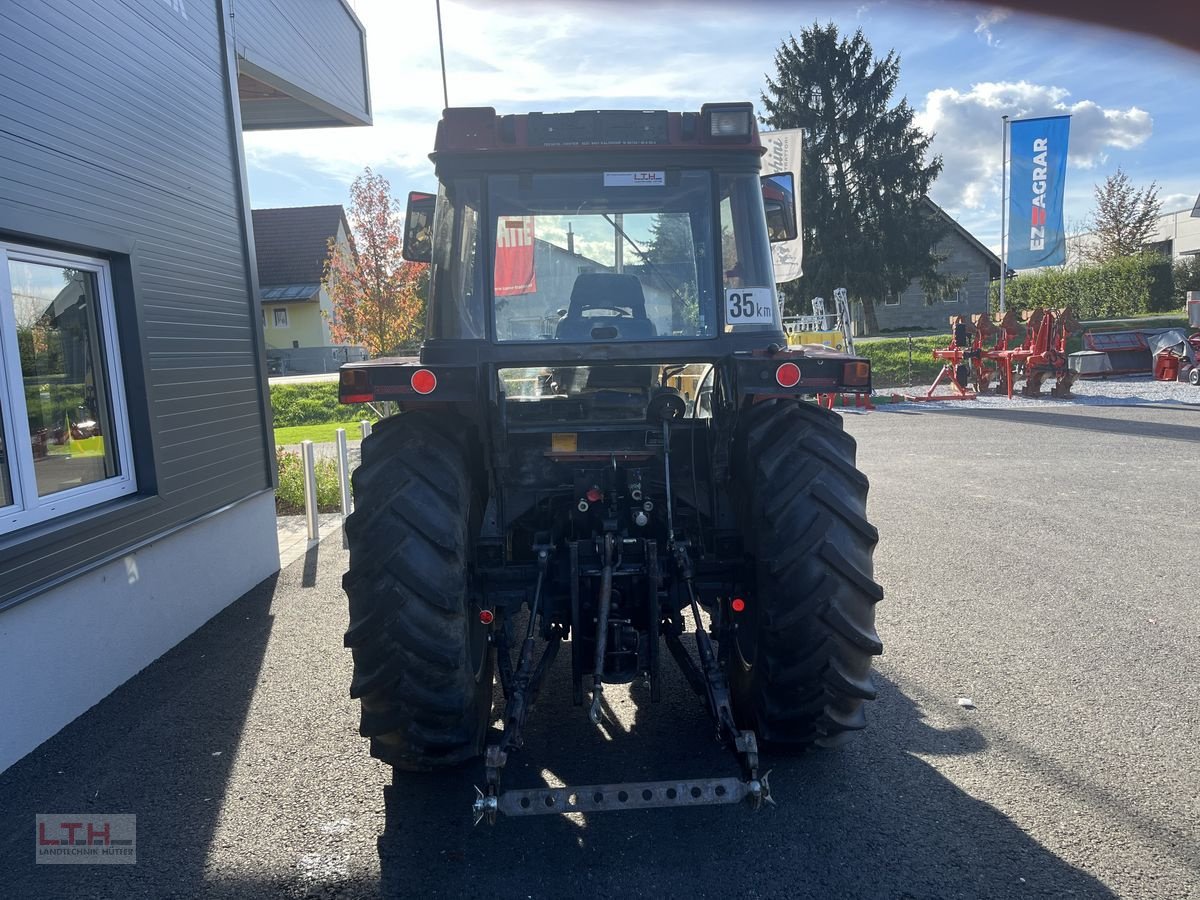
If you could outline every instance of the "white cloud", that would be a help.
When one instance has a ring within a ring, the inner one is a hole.
[[[671,104],[673,109],[717,99],[745,99],[746,87],[758,90],[764,65],[761,51],[734,48],[719,54],[701,51],[696,36],[726,36],[733,26],[719,8],[700,6],[685,17],[679,8],[656,8],[651,26],[630,29],[631,3],[533,4],[526,16],[460,1],[442,3],[449,99],[452,106],[488,105],[504,112]],[[433,174],[428,158],[443,104],[443,95],[434,3],[362,2],[356,10],[367,31],[374,127],[246,134],[247,160],[261,169],[300,162],[347,183],[365,166],[397,169],[411,179]]]
[[[1070,94],[1065,88],[1021,82],[980,83],[965,92],[949,87],[928,92],[924,107],[917,113],[916,122],[925,132],[934,134],[933,152],[943,155],[944,167],[931,193],[936,201],[952,212],[978,211],[998,204],[1000,191],[1002,115],[1018,118],[1043,115],[1071,114],[1069,168],[1091,169],[1105,163],[1109,149],[1128,150],[1142,145],[1150,136],[1154,125],[1150,114],[1134,105],[1126,109],[1106,108],[1091,100],[1069,101]]]
[[[1009,18],[1012,14],[1010,10],[998,7],[994,7],[976,15],[977,24],[974,33],[984,38],[988,46],[997,47],[1001,44],[1000,39],[995,36],[992,27]]]

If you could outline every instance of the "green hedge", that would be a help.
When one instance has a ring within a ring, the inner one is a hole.
[[[277,456],[279,482],[276,494],[276,515],[304,515],[303,463],[298,453],[279,450]],[[340,487],[336,463],[333,459],[322,458],[315,461],[314,467],[317,485],[318,511],[323,512],[338,512],[341,508]]]
[[[1187,291],[1200,291],[1200,256],[1193,256],[1179,259],[1173,266],[1174,294],[1174,305],[1176,309],[1185,308]]]
[[[1006,284],[1006,304],[1009,309],[1024,310],[1038,307],[1057,308],[1071,305],[1080,319],[1110,319],[1178,309],[1171,261],[1157,254],[1149,253],[1118,259],[1099,265],[1067,269],[1049,269],[1036,273],[1023,274]],[[993,282],[990,293],[992,309],[998,310],[999,286]]]
[[[338,402],[338,385],[334,383],[320,383],[316,384],[282,385],[272,386],[270,390],[274,428],[337,423],[365,419],[374,421],[378,418],[366,404],[343,405]]]
[[[72,384],[56,383],[50,380],[56,377],[51,375],[49,379],[39,379],[36,383],[26,378],[25,387],[26,403],[30,416],[31,422],[38,422],[51,427],[62,427],[68,416],[76,422],[79,418],[76,410],[85,404],[85,388],[83,384],[76,383]]]

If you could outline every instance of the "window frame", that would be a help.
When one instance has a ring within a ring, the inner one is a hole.
[[[119,348],[111,270],[107,260],[0,240],[0,401],[3,405],[3,430],[13,503],[0,508],[0,536],[136,493],[129,414]],[[105,436],[114,442],[118,475],[39,497],[31,436],[18,423],[28,423],[28,417],[8,262],[12,261],[87,271],[95,278],[98,334],[107,390],[111,432]]]
[[[278,329],[286,329],[290,328],[290,318],[287,307],[272,307],[272,327]],[[279,323],[280,313],[282,313],[282,324]]]
[[[901,294],[890,290],[885,293],[883,307],[899,307],[901,304]]]

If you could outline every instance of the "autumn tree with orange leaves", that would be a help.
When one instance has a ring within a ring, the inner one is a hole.
[[[347,215],[351,231],[351,248],[340,247],[331,238],[324,278],[333,309],[329,330],[333,341],[363,346],[375,357],[414,347],[421,339],[429,277],[427,264],[405,261],[401,254],[405,213],[392,195],[389,180],[367,168],[351,185],[351,203]]]

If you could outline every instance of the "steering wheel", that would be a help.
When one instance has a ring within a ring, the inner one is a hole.
[[[602,310],[611,311],[617,313],[617,317],[632,317],[632,313],[625,308],[614,306],[606,306],[590,305],[583,311],[586,312],[593,310]]]

